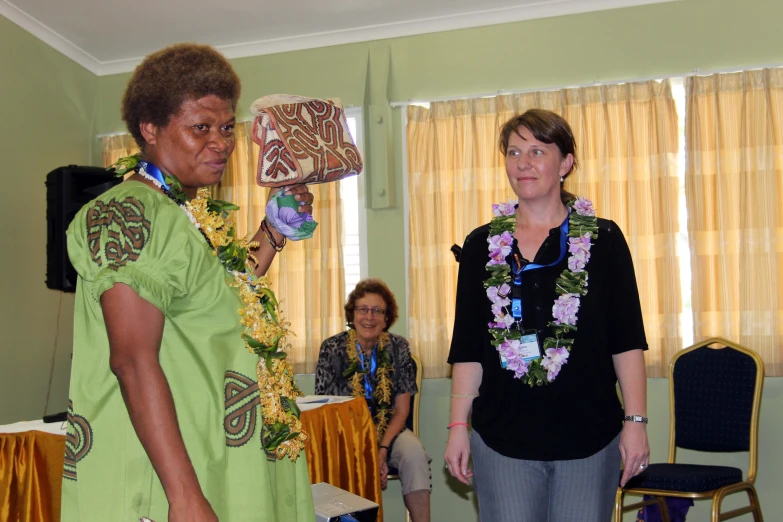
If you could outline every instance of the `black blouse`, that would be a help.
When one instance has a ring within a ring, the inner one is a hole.
[[[478,397],[473,402],[472,425],[488,446],[504,456],[530,460],[562,460],[586,458],[603,449],[621,431],[623,412],[618,396],[612,355],[635,349],[647,349],[638,292],[630,252],[622,232],[613,221],[598,219],[599,232],[591,248],[591,258],[586,267],[588,274],[587,295],[581,297],[573,346],[569,358],[554,381],[547,385],[531,387],[514,378],[514,372],[501,368],[498,351],[491,345],[488,324],[493,318],[483,282],[488,276],[485,266],[488,261],[488,224],[476,229],[465,239],[459,268],[455,317],[449,363],[481,362],[483,375]],[[553,333],[547,323],[553,320],[552,309],[556,297],[555,280],[567,266],[568,254],[556,265],[523,272],[522,297],[524,329],[537,329],[540,344]],[[560,229],[554,228],[537,252],[534,263],[544,265],[557,261],[560,253]],[[510,264],[514,253],[521,257],[515,240],[513,250],[506,260]]]

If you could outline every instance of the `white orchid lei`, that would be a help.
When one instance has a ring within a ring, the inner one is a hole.
[[[547,324],[552,328],[554,336],[544,339],[544,357],[526,361],[519,355],[522,333],[519,328],[512,328],[516,322],[509,309],[511,289],[511,269],[505,258],[511,253],[516,222],[515,206],[514,202],[493,204],[493,218],[490,223],[489,238],[489,261],[485,267],[491,276],[484,282],[494,318],[488,325],[493,345],[507,361],[506,369],[514,372],[514,376],[531,386],[548,384],[557,377],[563,364],[566,364],[574,341],[573,334],[577,330],[576,325],[581,296],[587,295],[588,274],[585,268],[590,258],[590,249],[598,231],[597,219],[591,201],[580,197],[568,203],[572,210],[569,215],[568,250],[568,269],[562,272],[555,282],[558,296],[553,306],[553,320]]]

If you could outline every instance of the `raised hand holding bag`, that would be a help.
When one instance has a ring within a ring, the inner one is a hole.
[[[310,184],[331,182],[359,174],[363,167],[362,159],[348,128],[344,111],[339,100],[316,99],[293,95],[270,95],[256,100],[251,106],[251,111],[256,117],[253,124],[252,138],[260,147],[256,181],[259,186],[277,188],[295,184]],[[274,227],[292,241],[311,237],[317,225],[310,215],[296,212],[296,203],[291,196],[283,197],[282,190],[267,203],[266,217]]]

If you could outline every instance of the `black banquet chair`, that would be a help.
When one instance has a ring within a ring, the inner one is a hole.
[[[751,512],[755,522],[763,522],[763,517],[754,484],[757,471],[759,414],[764,375],[763,361],[755,352],[721,338],[710,338],[680,352],[673,357],[670,367],[670,443],[667,463],[650,464],[646,470],[630,480],[624,488],[617,488],[614,522],[621,522],[623,513],[654,503],[659,504],[663,522],[670,522],[664,497],[678,497],[712,501],[711,522],[727,520]],[[686,449],[712,453],[749,452],[749,464],[746,478],[739,468],[717,465],[695,465],[675,462],[677,447]],[[749,505],[744,507],[721,513],[721,505],[725,496],[744,491],[748,495]],[[623,502],[626,495],[648,495],[651,499],[624,506]]]

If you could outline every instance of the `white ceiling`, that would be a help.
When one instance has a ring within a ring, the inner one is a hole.
[[[669,1],[675,0],[290,0],[284,1],[246,0],[0,0],[0,13],[97,75],[131,71],[144,55],[174,42],[193,41],[214,45],[230,58],[264,54],[472,27]]]

